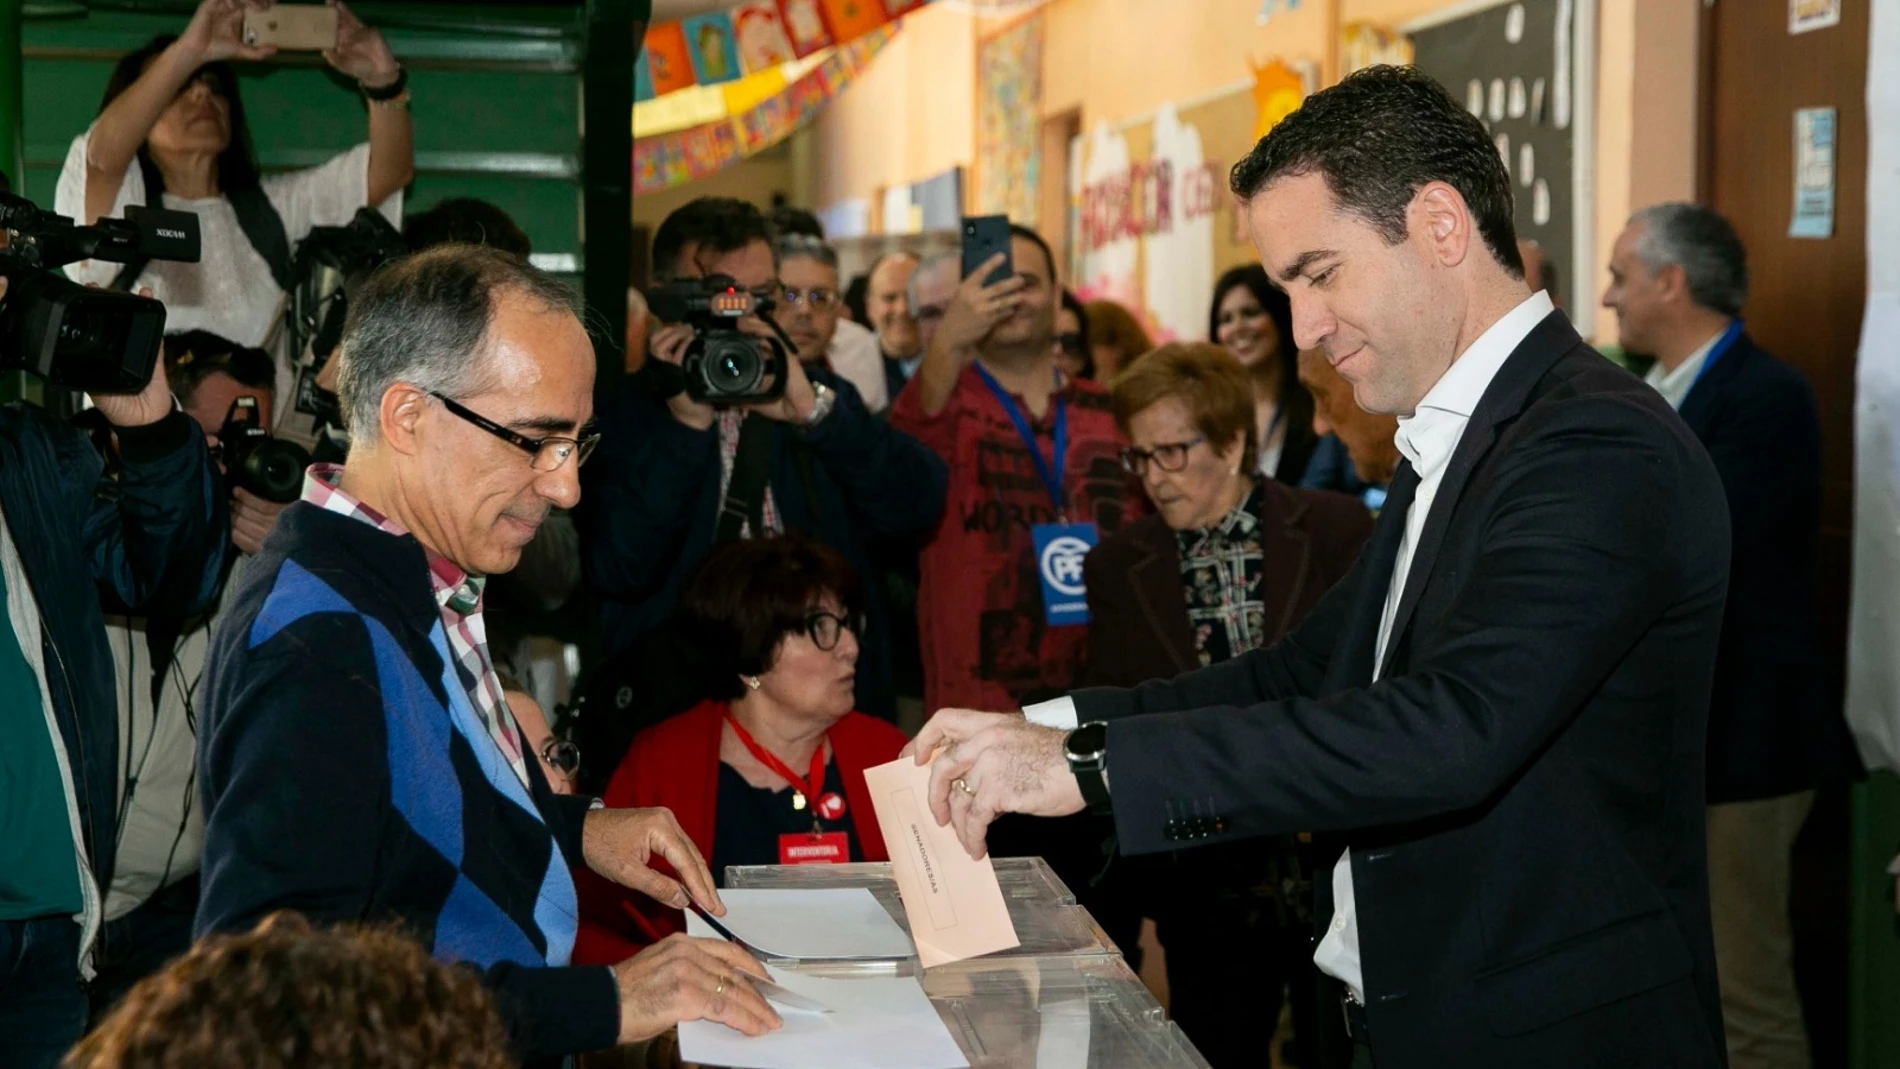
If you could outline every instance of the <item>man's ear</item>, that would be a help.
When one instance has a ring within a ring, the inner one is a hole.
[[[418,428],[431,402],[429,395],[411,383],[397,381],[385,390],[379,409],[382,441],[399,453],[413,456],[421,451]]]
[[[1437,261],[1443,266],[1454,267],[1462,263],[1468,254],[1474,235],[1473,221],[1469,209],[1461,195],[1446,182],[1436,181],[1424,185],[1415,196],[1409,212],[1411,226],[1420,228]]]

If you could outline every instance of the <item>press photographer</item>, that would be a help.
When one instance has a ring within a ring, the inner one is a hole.
[[[651,359],[604,408],[601,456],[587,469],[581,519],[585,574],[603,599],[609,659],[589,690],[608,715],[583,724],[582,750],[591,771],[612,769],[639,723],[686,708],[699,698],[679,676],[670,624],[682,579],[716,543],[799,530],[844,555],[858,574],[872,574],[864,543],[873,535],[918,533],[936,522],[946,477],[943,463],[921,445],[871,415],[854,387],[821,366],[803,367],[765,317],[783,294],[771,228],[756,207],[732,199],[700,198],[667,216],[656,232],[652,259],[662,283],[648,296],[659,327],[650,338]],[[857,709],[889,719],[894,707],[886,607],[879,591],[871,590],[857,671]],[[782,365],[782,391],[768,388]]]
[[[90,976],[116,836],[117,748],[111,656],[101,611],[138,612],[158,603],[200,606],[211,597],[220,569],[226,520],[203,436],[174,405],[163,369],[156,366],[165,309],[149,298],[86,291],[50,272],[70,252],[96,256],[139,253],[144,231],[131,220],[101,220],[98,227],[76,227],[13,197],[0,199],[6,250],[0,252],[0,368],[30,367],[48,381],[87,390],[118,439],[119,476],[115,484],[103,480],[103,462],[82,431],[22,402],[0,406],[0,577],[8,625],[0,633],[0,852],[0,1065],[51,1068],[81,1034],[89,1010],[80,979]]]

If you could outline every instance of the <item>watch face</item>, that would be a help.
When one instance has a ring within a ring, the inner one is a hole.
[[[1091,722],[1078,727],[1067,736],[1066,750],[1069,757],[1081,760],[1090,760],[1099,758],[1105,749],[1106,737],[1106,724],[1102,722]]]

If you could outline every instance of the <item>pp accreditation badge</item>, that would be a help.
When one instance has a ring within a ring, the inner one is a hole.
[[[1036,562],[1042,591],[1046,623],[1050,626],[1083,625],[1090,622],[1082,564],[1090,550],[1098,543],[1099,534],[1095,525],[1091,524],[1040,524],[1032,527]]]

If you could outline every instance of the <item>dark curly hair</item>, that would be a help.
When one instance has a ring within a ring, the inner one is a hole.
[[[392,930],[356,927],[315,929],[298,913],[276,913],[248,933],[211,936],[138,985],[62,1062],[64,1069],[310,1069],[335,1066],[377,1069],[506,1069],[516,1063],[491,996],[470,967],[439,964],[415,941]]]
[[[1277,180],[1318,172],[1341,205],[1377,229],[1391,245],[1407,237],[1406,211],[1417,191],[1430,182],[1443,181],[1459,192],[1476,220],[1477,228],[1496,261],[1515,277],[1523,278],[1523,262],[1516,246],[1511,185],[1507,169],[1483,123],[1459,105],[1439,83],[1412,67],[1374,66],[1357,72],[1314,95],[1272,129],[1230,172],[1230,191],[1246,200]]]
[[[807,536],[789,532],[781,537],[754,538],[727,543],[709,553],[686,581],[679,603],[678,618],[687,647],[693,651],[701,695],[711,700],[731,700],[743,694],[740,676],[769,672],[782,639],[804,630],[809,613],[827,593],[835,597],[847,616],[855,616],[862,608],[860,582],[848,562],[837,551]]]
[[[690,246],[707,253],[724,254],[735,252],[757,241],[772,245],[777,235],[766,215],[750,202],[728,197],[700,197],[666,215],[655,232],[652,248],[652,265],[656,282],[671,282],[678,274],[681,256]]]

